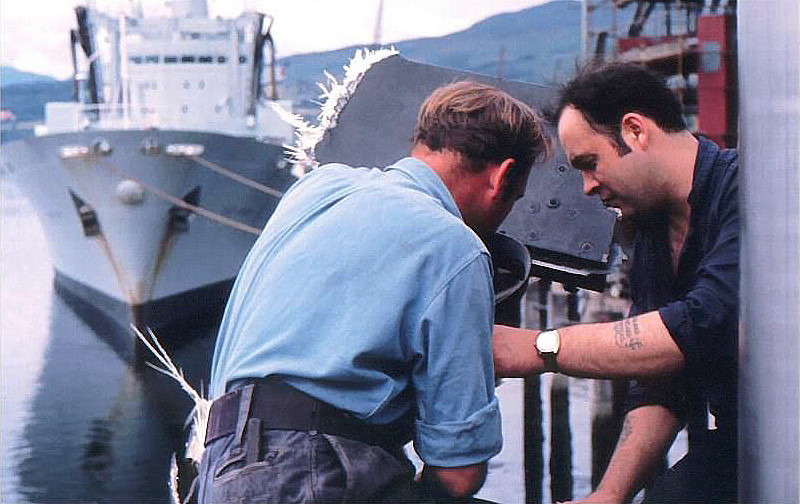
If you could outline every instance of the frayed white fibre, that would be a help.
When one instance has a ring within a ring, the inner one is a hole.
[[[326,131],[335,127],[340,113],[355,91],[358,85],[371,66],[391,56],[398,54],[397,50],[391,48],[376,50],[362,49],[357,51],[349,63],[344,68],[345,74],[341,82],[326,71],[325,75],[327,80],[326,84],[318,84],[322,93],[320,98],[325,100],[321,105],[321,110],[317,118],[317,125],[312,125],[305,121],[301,117],[283,109],[277,105],[272,105],[282,119],[295,128],[295,145],[283,145],[287,151],[287,158],[294,166],[292,173],[299,178],[319,165],[315,153],[315,148],[324,135]]]
[[[199,464],[204,450],[204,443],[210,409],[212,402],[194,389],[186,380],[181,369],[177,367],[149,327],[146,336],[136,327],[132,327],[137,336],[163,366],[159,367],[148,362],[149,366],[161,373],[174,379],[193,401],[194,406],[187,419],[187,425],[191,424],[190,432],[186,444],[185,457]]]
[[[168,483],[168,487],[170,494],[170,504],[181,504],[181,501],[178,490],[178,470],[177,455],[173,454],[171,458],[170,465],[170,475]]]

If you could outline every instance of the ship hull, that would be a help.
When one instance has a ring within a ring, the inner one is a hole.
[[[83,313],[98,315],[126,329],[130,323],[160,329],[211,323],[220,315],[233,281],[244,258],[279,201],[280,196],[296,179],[283,167],[281,146],[246,138],[203,132],[143,130],[66,132],[4,143],[3,171],[32,201],[47,236],[55,274],[56,290]],[[169,146],[202,146],[202,154],[176,155],[167,153]],[[89,154],[70,156],[64,153],[89,146]]]

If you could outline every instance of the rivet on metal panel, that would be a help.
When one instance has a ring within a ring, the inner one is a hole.
[[[560,201],[556,198],[552,198],[548,200],[547,205],[548,208],[553,209],[558,208],[560,205]]]
[[[593,247],[593,244],[590,242],[586,241],[581,243],[580,248],[582,252],[586,252],[590,251]]]
[[[562,174],[566,173],[567,169],[567,168],[565,165],[561,164],[559,164],[557,168],[558,172],[559,172]]]

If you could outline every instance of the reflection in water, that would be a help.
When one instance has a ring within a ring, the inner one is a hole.
[[[2,239],[0,243],[0,347],[2,406],[0,421],[2,476],[0,502],[168,502],[167,478],[170,456],[183,445],[183,425],[191,403],[170,379],[136,361],[130,362],[130,352],[120,352],[119,341],[132,341],[132,334],[122,334],[118,326],[81,317],[53,291],[53,273],[46,237],[32,208],[15,187],[4,179],[2,190]],[[191,343],[169,350],[192,384],[207,383],[214,328],[197,328],[178,334]],[[159,338],[166,343],[175,334],[159,334]]]
[[[34,502],[168,502],[167,480],[171,454],[182,446],[184,421],[189,411],[189,400],[169,379],[138,363],[126,362],[101,338],[57,295],[53,295],[49,339],[30,412],[17,452],[22,455],[17,464],[18,492],[24,499]],[[174,358],[187,372],[194,385],[206,380],[214,329],[208,329],[191,343],[173,351]]]

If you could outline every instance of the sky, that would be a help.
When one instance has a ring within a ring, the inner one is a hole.
[[[320,51],[373,42],[378,9],[380,0],[208,0],[210,15],[235,16],[247,5],[274,18],[272,31],[279,57],[308,52]],[[0,28],[2,32],[0,43],[0,63],[22,70],[63,78],[70,77],[69,29],[75,25],[73,7],[87,2],[75,0],[0,0]],[[500,12],[511,12],[544,3],[549,0],[383,0],[382,44],[421,37],[443,35],[467,28],[479,20]],[[98,7],[118,8],[131,0],[94,0]],[[161,3],[155,0],[142,0],[143,8],[154,7]]]

